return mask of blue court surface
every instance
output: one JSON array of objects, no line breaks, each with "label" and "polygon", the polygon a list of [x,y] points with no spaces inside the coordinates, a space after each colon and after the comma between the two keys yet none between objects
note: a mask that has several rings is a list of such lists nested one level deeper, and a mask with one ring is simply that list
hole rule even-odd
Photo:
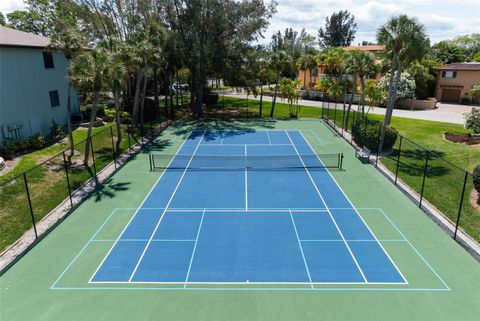
[{"label": "blue court surface", "polygon": [[[315,153],[300,131],[195,131],[190,134],[92,276],[90,283],[178,283],[182,284],[235,283],[321,284],[326,283],[351,284],[407,284],[406,280],[336,182],[328,170],[322,167],[322,160]],[[236,169],[212,170],[197,170],[207,161],[221,162],[223,158],[206,156],[257,156],[265,161],[289,163],[281,170]]]}]

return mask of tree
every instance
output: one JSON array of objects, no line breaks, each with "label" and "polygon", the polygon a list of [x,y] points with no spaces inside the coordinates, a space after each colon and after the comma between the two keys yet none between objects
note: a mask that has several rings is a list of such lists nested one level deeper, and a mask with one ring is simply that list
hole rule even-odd
[{"label": "tree", "polygon": [[27,4],[27,10],[17,10],[7,14],[9,25],[9,27],[19,30],[45,36],[50,36],[52,32],[53,18],[57,5],[63,1],[59,0],[24,0],[25,4]]},{"label": "tree", "polygon": [[278,91],[279,81],[281,74],[282,70],[291,63],[291,57],[283,51],[272,51],[269,56],[269,63],[270,67],[275,73],[275,90],[270,113],[270,117],[273,117]]},{"label": "tree", "polygon": [[357,77],[360,81],[361,91],[362,115],[364,115],[365,103],[365,95],[366,79],[374,77],[377,71],[377,68],[375,64],[375,58],[373,54],[365,51],[359,50],[355,50],[348,52],[344,63],[346,71],[349,74],[353,77],[353,82],[351,96],[347,112],[346,122],[348,123],[348,117],[350,112],[353,99],[356,92],[357,86]]},{"label": "tree", "polygon": [[300,85],[300,81],[297,79],[293,80],[285,77],[280,80],[279,89],[280,95],[283,99],[287,99],[289,107],[290,117],[297,118],[299,111],[299,106],[298,102],[300,95],[297,89]]},{"label": "tree", "polygon": [[315,80],[316,74],[310,71],[317,66],[316,61],[314,56],[310,54],[303,54],[297,59],[296,64],[297,69],[304,71],[304,79],[303,83],[304,85],[304,89],[308,91],[310,88],[309,84],[308,86],[306,80],[307,72],[311,72],[314,75],[314,78],[313,83],[315,83]]},{"label": "tree", "polygon": [[170,0],[166,2],[166,19],[173,32],[178,33],[180,41],[179,42],[185,66],[189,68],[191,75],[192,104],[193,110],[197,117],[201,117],[203,112],[202,107],[203,93],[206,86],[207,78],[213,68],[210,62],[217,59],[225,59],[227,65],[229,61],[234,60],[243,49],[260,36],[260,32],[268,26],[268,20],[275,11],[275,2],[266,2],[258,0],[246,0],[241,2],[232,0],[202,0],[192,1]]},{"label": "tree", "polygon": [[480,109],[475,109],[470,113],[465,114],[465,128],[468,129],[472,129],[474,133],[479,134],[480,134]]},{"label": "tree", "polygon": [[428,68],[424,66],[421,63],[417,62],[406,68],[406,72],[412,76],[415,82],[415,94],[416,98],[422,100],[432,96],[433,95],[432,86],[434,90],[436,79],[430,72]]},{"label": "tree", "polygon": [[472,102],[475,98],[476,99],[479,101],[480,104],[480,84],[476,84],[478,85],[474,85],[472,89],[470,90],[470,94],[472,98]]},{"label": "tree", "polygon": [[[86,45],[86,41],[80,32],[77,23],[77,18],[74,14],[72,8],[72,3],[68,1],[59,2],[55,9],[56,13],[52,18],[53,25],[52,26],[50,47],[62,51],[67,61],[67,74],[71,67],[71,62],[75,54]],[[69,161],[74,154],[74,144],[72,124],[71,118],[72,114],[71,103],[71,94],[73,89],[70,82],[70,77],[67,77],[67,129],[70,147]]]},{"label": "tree", "polygon": [[383,144],[385,136],[385,130],[390,124],[397,93],[397,89],[400,83],[400,79],[403,67],[413,61],[423,57],[429,45],[429,41],[425,33],[425,28],[415,18],[411,18],[406,15],[400,15],[390,19],[378,29],[377,34],[378,43],[385,45],[387,54],[389,55],[391,60],[388,91],[387,108],[384,121],[382,128],[379,150],[383,149]]},{"label": "tree", "polygon": [[338,12],[334,12],[330,17],[325,18],[325,28],[320,28],[318,32],[318,36],[319,42],[321,47],[343,47],[348,46],[354,41],[357,29],[357,25],[354,16],[350,14],[350,12],[346,10],[342,10]]},{"label": "tree", "polygon": [[96,114],[98,110],[99,97],[100,93],[105,87],[108,80],[109,67],[111,62],[108,54],[106,50],[102,48],[96,48],[94,49],[76,56],[73,60],[70,71],[70,79],[71,83],[81,90],[87,93],[91,93],[93,97],[92,109],[85,143],[84,162],[84,166],[88,168],[88,163],[91,145],[91,136],[93,124],[96,118]]},{"label": "tree", "polygon": [[2,26],[6,26],[6,19],[2,12],[0,12],[0,25]]},{"label": "tree", "polygon": [[378,85],[376,80],[371,79],[367,81],[367,84],[365,90],[365,94],[368,102],[369,110],[367,111],[367,115],[370,108],[370,107],[374,106],[378,106],[382,100],[384,93],[384,91]]},{"label": "tree", "polygon": [[440,61],[444,64],[447,64],[466,61],[466,53],[464,49],[455,43],[451,41],[445,40],[447,41],[441,41],[432,46],[431,50],[431,54],[432,58]]}]

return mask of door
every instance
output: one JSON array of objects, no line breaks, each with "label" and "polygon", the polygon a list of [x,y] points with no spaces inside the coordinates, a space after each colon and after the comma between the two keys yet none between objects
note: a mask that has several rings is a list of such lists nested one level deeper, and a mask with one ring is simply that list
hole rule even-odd
[{"label": "door", "polygon": [[461,90],[457,89],[443,89],[442,91],[441,102],[445,102],[458,103],[460,99]]}]

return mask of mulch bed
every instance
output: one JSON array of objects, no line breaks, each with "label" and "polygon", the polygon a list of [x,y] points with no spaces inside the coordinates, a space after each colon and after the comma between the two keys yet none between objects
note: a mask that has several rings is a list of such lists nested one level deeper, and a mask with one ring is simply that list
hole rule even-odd
[{"label": "mulch bed", "polygon": [[477,135],[475,136],[471,134],[455,133],[448,133],[448,132],[444,134],[444,138],[450,142],[467,144],[468,145],[475,145],[480,144],[480,136]]}]

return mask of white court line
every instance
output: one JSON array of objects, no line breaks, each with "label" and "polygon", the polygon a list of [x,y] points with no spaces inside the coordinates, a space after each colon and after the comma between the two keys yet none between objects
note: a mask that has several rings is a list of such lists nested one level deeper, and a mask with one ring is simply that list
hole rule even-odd
[{"label": "white court line", "polygon": [[[379,241],[378,240],[376,236],[365,221],[346,194],[338,183],[328,169],[326,172],[331,178],[342,193],[355,212],[362,221],[365,226],[369,231],[375,240]],[[380,242],[378,242],[379,246],[380,246],[384,253],[396,269],[397,271],[405,282],[405,284],[409,284],[407,280],[396,264],[393,260]],[[310,144],[303,134],[300,130],[296,130],[303,138],[309,147],[312,152],[316,155],[321,164],[323,164],[322,160],[320,158],[315,152],[315,151]]]},{"label": "white court line", "polygon": [[[194,239],[155,239],[151,241],[154,242],[193,242],[196,240]],[[148,242],[148,239],[122,239],[118,241],[121,242]],[[95,239],[90,242],[114,242],[117,240],[113,239]]]},{"label": "white court line", "polygon": [[321,145],[325,145],[325,144],[318,136],[313,130],[314,129],[310,129],[311,132],[320,143]]},{"label": "white court line", "polygon": [[285,132],[297,154],[302,164],[305,168],[305,170],[309,177],[319,196],[324,204],[327,208],[330,217],[341,237],[359,271],[361,273],[362,277],[367,284],[368,282],[363,272],[350,247],[346,241],[344,236],[328,207],[314,180],[304,162],[290,136],[286,130]]},{"label": "white court line", "polygon": [[[232,143],[222,143],[218,144],[210,143],[206,143],[201,145],[203,146],[201,147],[216,146],[236,146],[240,147],[246,144],[243,143],[236,143],[238,144]],[[260,143],[249,143],[248,146],[292,146],[289,144],[285,144],[277,143],[279,144],[274,143],[270,144]]]},{"label": "white court line", "polygon": [[269,142],[269,145],[273,145],[272,144],[268,130],[266,130],[267,137]]},{"label": "white court line", "polygon": [[294,219],[291,211],[289,211],[291,220],[296,236],[297,240],[301,253],[308,277],[312,288],[313,288],[312,280],[311,277],[307,262],[305,257],[302,245],[300,241],[298,233]]},{"label": "white court line", "polygon": [[[163,176],[166,171],[165,169],[156,181],[142,202],[128,222],[118,237],[117,240],[118,241],[122,236],[125,232],[127,228],[138,213],[143,205],[158,183]],[[92,275],[89,280],[89,284],[91,282],[93,278],[104,263],[107,258],[117,243],[117,242],[115,242],[104,257],[101,262]],[[190,136],[193,132],[191,130],[186,138],[182,143],[176,152],[177,153],[178,153],[187,141]],[[169,167],[175,157],[174,155],[167,166],[167,168]]]},{"label": "white court line", "polygon": [[189,161],[178,182],[168,202],[165,207],[165,208],[150,237],[148,242],[145,247],[133,271],[130,276],[129,281],[130,283],[138,268],[141,263],[146,252],[147,251],[158,228],[163,219],[164,215],[173,199],[188,169],[201,143],[206,132],[207,131],[203,131],[203,133],[192,154]]},{"label": "white court line", "polygon": [[85,250],[92,241],[98,234],[102,228],[106,225],[113,215],[117,210],[118,209],[114,209],[107,218],[96,231],[92,236],[85,244],[82,248],[68,265],[64,270],[58,277],[51,286],[50,289],[53,289],[59,281],[67,271],[76,261]]},{"label": "white court line", "polygon": [[185,281],[184,288],[186,288],[188,281],[192,265],[196,249],[199,237],[203,223],[205,214],[205,209],[202,214],[195,241],[188,269]]},{"label": "white court line", "polygon": [[[248,211],[248,175],[247,164],[243,164],[245,165],[244,173],[245,171],[245,210]],[[247,163],[247,146],[245,143],[244,148],[245,163],[246,161]]]},{"label": "white court line", "polygon": [[401,231],[385,212],[381,208],[377,208],[391,224],[404,239],[414,251],[427,266],[441,282],[445,287],[448,291],[450,288],[446,283],[435,270],[428,262],[413,245],[405,236]]},{"label": "white court line", "polygon": [[[355,240],[345,240],[348,242],[378,242],[376,241],[383,242],[404,242],[407,240],[401,239],[392,239],[376,240],[372,239],[364,240],[353,239]],[[341,242],[344,240],[338,239],[302,239],[301,242]]]}]

